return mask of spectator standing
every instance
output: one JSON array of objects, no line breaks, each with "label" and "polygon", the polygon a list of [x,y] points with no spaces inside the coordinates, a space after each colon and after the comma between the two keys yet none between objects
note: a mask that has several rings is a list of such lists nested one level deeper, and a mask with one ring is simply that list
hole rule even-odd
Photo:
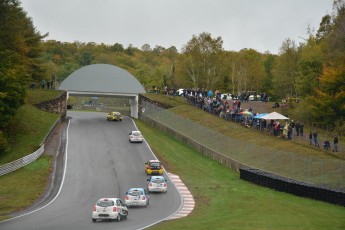
[{"label": "spectator standing", "polygon": [[42,89],[44,89],[46,85],[46,81],[44,79],[40,81],[42,82],[40,84]]},{"label": "spectator standing", "polygon": [[211,89],[208,91],[208,95],[211,99],[213,97],[213,93]]},{"label": "spectator standing", "polygon": [[[172,88],[172,93],[174,99],[176,94],[176,89],[174,88]],[[157,93],[156,92],[156,94],[157,94]]]},{"label": "spectator standing", "polygon": [[326,150],[326,151],[330,149],[330,142],[327,140],[325,141],[323,147],[324,145],[324,150]]},{"label": "spectator standing", "polygon": [[295,125],[296,133],[297,136],[299,136],[300,132],[300,123],[297,121]]},{"label": "spectator standing", "polygon": [[289,124],[288,127],[288,139],[290,139],[291,140],[293,136],[293,128],[291,124]]},{"label": "spectator standing", "polygon": [[304,126],[303,122],[300,122],[299,125],[300,136],[303,136]]},{"label": "spectator standing", "polygon": [[318,139],[318,133],[316,129],[313,133],[313,137],[315,146],[318,147],[319,147],[318,141],[317,137]]},{"label": "spectator standing", "polygon": [[274,136],[278,136],[279,134],[280,128],[280,124],[278,120],[276,120],[274,124]]},{"label": "spectator standing", "polygon": [[290,140],[291,138],[292,140],[294,135],[295,129],[295,123],[293,119],[290,124],[291,130]]},{"label": "spectator standing", "polygon": [[238,101],[237,106],[237,112],[240,112],[241,106],[241,101]]},{"label": "spectator standing", "polygon": [[309,137],[309,141],[310,145],[312,145],[312,141],[313,135],[312,131],[310,129]]},{"label": "spectator standing", "polygon": [[338,152],[338,146],[337,148],[338,144],[338,138],[339,137],[335,136],[333,141],[334,147],[333,152]]}]

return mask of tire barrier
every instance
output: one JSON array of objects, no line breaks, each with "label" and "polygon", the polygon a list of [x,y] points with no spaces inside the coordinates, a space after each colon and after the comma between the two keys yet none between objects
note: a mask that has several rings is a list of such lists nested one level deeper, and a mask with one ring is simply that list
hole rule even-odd
[{"label": "tire barrier", "polygon": [[345,206],[345,191],[337,189],[333,189],[321,186],[314,185],[288,178],[269,173],[258,169],[249,168],[245,169],[240,169],[240,178],[247,181],[266,187],[274,189],[278,191],[289,193],[298,196],[302,197],[309,198],[334,204],[342,206]]}]

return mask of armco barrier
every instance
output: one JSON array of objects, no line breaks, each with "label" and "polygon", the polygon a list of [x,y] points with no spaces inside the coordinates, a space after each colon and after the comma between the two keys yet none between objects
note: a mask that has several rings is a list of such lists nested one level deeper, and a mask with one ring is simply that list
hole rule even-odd
[{"label": "armco barrier", "polygon": [[14,171],[22,167],[31,163],[41,156],[44,151],[44,144],[40,146],[40,148],[33,153],[28,155],[24,157],[9,163],[4,165],[0,167],[0,176],[1,176]]},{"label": "armco barrier", "polygon": [[274,189],[278,191],[285,192],[295,195],[322,201],[338,205],[345,206],[345,191],[318,186],[287,178],[283,177],[263,171],[258,169],[246,168],[242,168],[240,171],[240,178],[247,181],[266,187]]},{"label": "armco barrier", "polygon": [[50,130],[50,131],[46,136],[40,146],[39,149],[32,153],[24,157],[6,164],[1,166],[0,167],[0,176],[7,174],[14,171],[31,163],[41,156],[43,153],[45,149],[45,143],[47,143],[51,137],[55,129],[61,122],[62,117],[59,119],[58,119]]}]

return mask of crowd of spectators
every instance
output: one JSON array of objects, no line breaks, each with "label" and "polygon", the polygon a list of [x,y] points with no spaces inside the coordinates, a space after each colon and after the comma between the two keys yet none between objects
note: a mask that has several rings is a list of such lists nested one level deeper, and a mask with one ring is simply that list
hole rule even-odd
[{"label": "crowd of spectators", "polygon": [[[187,89],[183,91],[182,97],[183,95],[189,103],[205,111],[228,120],[241,123],[247,127],[262,128],[262,129],[266,127],[266,120],[254,119],[254,115],[255,113],[251,107],[250,107],[245,110],[241,107],[244,103],[248,102],[249,94],[245,92],[242,93],[237,96],[230,94],[223,94],[218,90],[213,91],[191,90]],[[256,100],[267,102],[268,98],[267,94],[261,94]]]},{"label": "crowd of spectators", "polygon": [[[236,122],[241,124],[248,128],[252,128],[272,134],[281,138],[291,140],[297,137],[304,137],[304,122],[291,120],[290,121],[272,120],[267,120],[254,117],[259,114],[250,107],[243,109],[246,102],[248,102],[249,95],[245,92],[242,93],[237,96],[230,94],[225,95],[218,90],[213,91],[185,89],[181,96],[185,97],[188,102],[196,107],[214,115],[224,118],[226,120]],[[320,147],[317,136],[318,136],[317,130],[310,130],[311,134],[310,145]],[[268,95],[264,93],[255,99],[260,102],[268,102]],[[334,141],[334,147],[333,151],[338,151],[338,138],[336,137]],[[324,143],[324,149],[327,150],[331,148],[329,141],[325,140],[329,143]],[[279,107],[279,103],[275,103],[273,107]]]}]

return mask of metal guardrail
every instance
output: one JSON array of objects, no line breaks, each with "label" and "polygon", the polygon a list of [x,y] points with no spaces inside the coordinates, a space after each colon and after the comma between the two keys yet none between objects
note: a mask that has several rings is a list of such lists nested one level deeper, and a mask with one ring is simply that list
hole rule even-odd
[{"label": "metal guardrail", "polygon": [[44,150],[44,143],[40,148],[33,153],[28,155],[24,157],[6,164],[2,166],[0,166],[0,176],[7,174],[25,166],[31,163],[41,156],[43,154]]},{"label": "metal guardrail", "polygon": [[50,139],[56,127],[60,124],[63,117],[60,117],[54,124],[48,133],[43,140],[39,148],[34,152],[24,157],[11,162],[4,165],[0,166],[0,176],[2,176],[25,166],[31,163],[37,159],[44,153],[45,149],[45,143],[47,143]]}]

